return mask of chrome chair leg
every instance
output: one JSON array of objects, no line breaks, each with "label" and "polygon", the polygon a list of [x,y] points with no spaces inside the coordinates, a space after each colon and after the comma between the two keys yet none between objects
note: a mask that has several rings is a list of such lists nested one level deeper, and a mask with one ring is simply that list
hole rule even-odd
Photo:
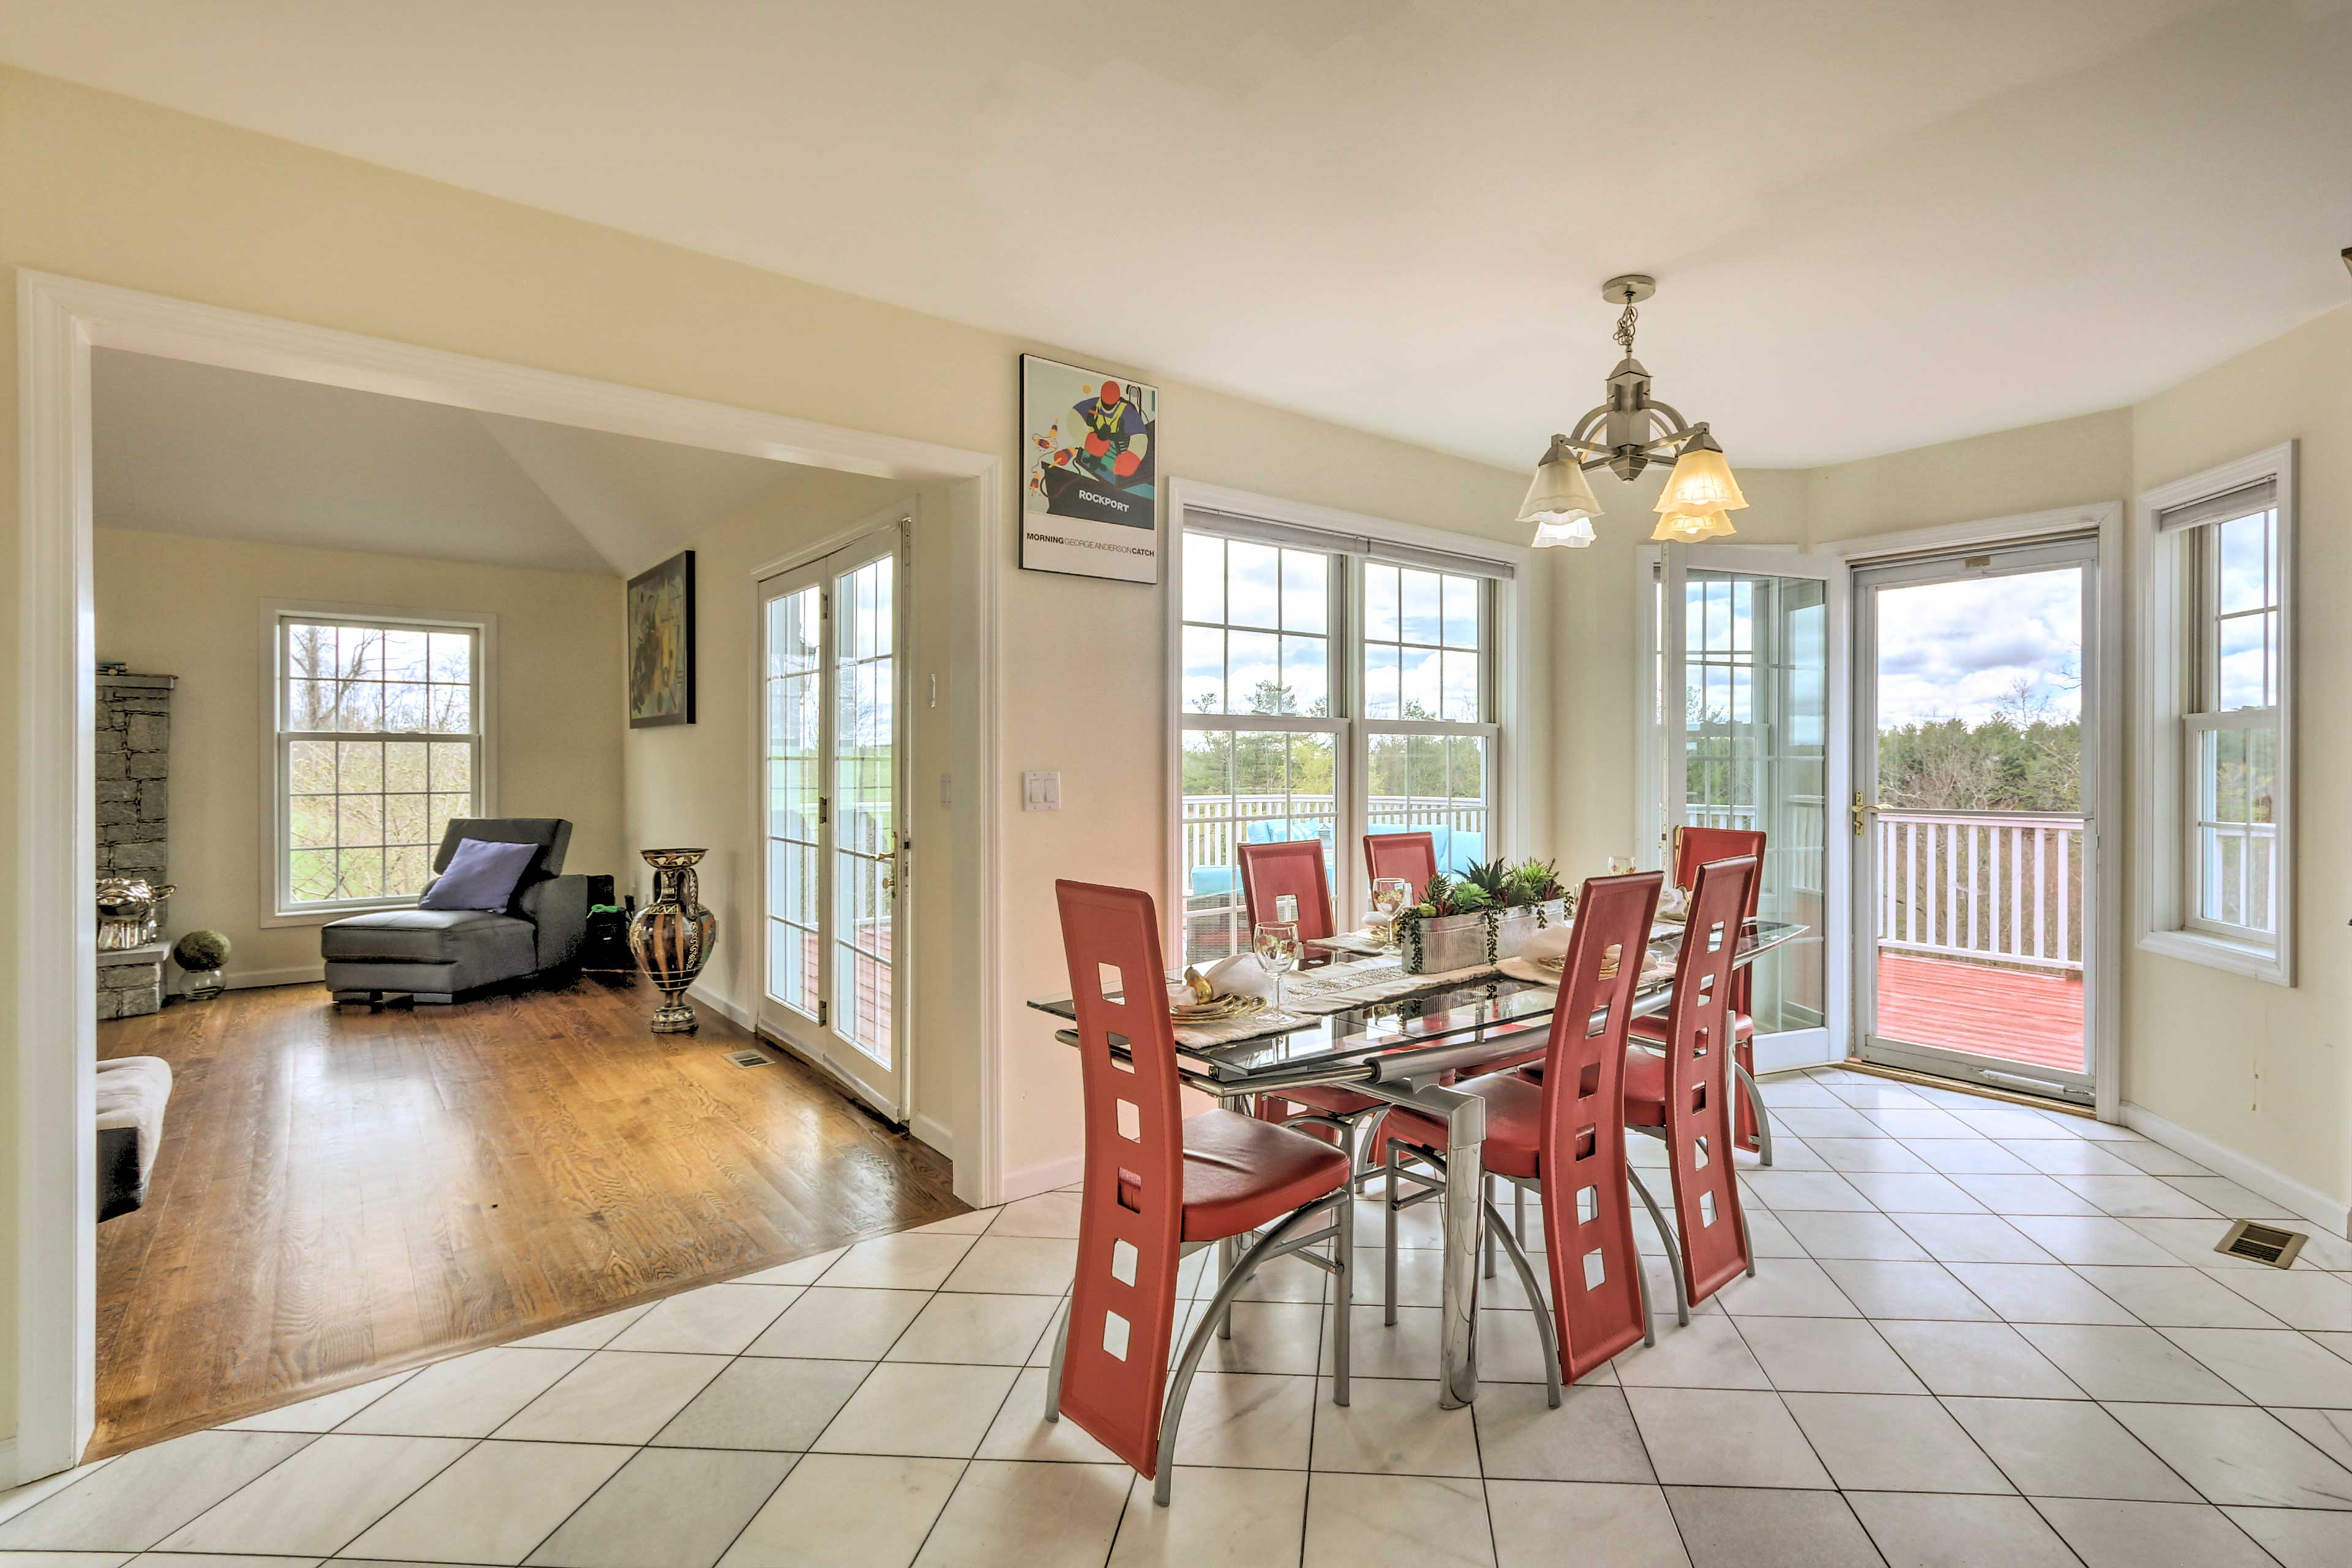
[{"label": "chrome chair leg", "polygon": [[1059,1401],[1075,1291],[1065,1297],[1055,1334],[1054,1345],[1045,1388],[1045,1419],[1050,1423],[1057,1423],[1060,1417]]},{"label": "chrome chair leg", "polygon": [[[1181,1358],[1171,1379],[1165,1397],[1159,1446],[1160,1460],[1154,1491],[1155,1504],[1167,1507],[1171,1492],[1177,1436],[1184,1403],[1212,1335],[1228,1320],[1230,1307],[1262,1261],[1278,1252],[1288,1249],[1301,1226],[1330,1211],[1345,1217],[1349,1194],[1344,1183],[1339,1193],[1308,1205],[1258,1236],[1221,1283],[1188,1340]],[[1340,1352],[1335,1341],[1335,1358]]]},{"label": "chrome chair leg", "polygon": [[[1483,1278],[1492,1280],[1497,1276],[1497,1240],[1491,1225],[1484,1239],[1483,1266]],[[1496,1179],[1491,1173],[1484,1177],[1484,1206],[1490,1211],[1496,1210]]]},{"label": "chrome chair leg", "polygon": [[1383,1279],[1383,1326],[1394,1327],[1398,1321],[1397,1303],[1398,1289],[1398,1216],[1400,1205],[1400,1172],[1397,1145],[1391,1143],[1386,1146],[1383,1164],[1385,1184],[1383,1196],[1385,1221]]},{"label": "chrome chair leg", "polygon": [[1654,1347],[1656,1342],[1650,1289],[1647,1282],[1646,1270],[1641,1264],[1637,1248],[1636,1257],[1636,1279],[1639,1290],[1643,1323],[1643,1342],[1645,1347]]},{"label": "chrome chair leg", "polygon": [[1769,1115],[1760,1096],[1760,1090],[1752,1075],[1734,1058],[1732,1065],[1741,1090],[1756,1121],[1759,1141],[1759,1163],[1767,1168],[1773,1164],[1773,1144]]},{"label": "chrome chair leg", "polygon": [[1500,1232],[1503,1248],[1509,1255],[1531,1305],[1540,1345],[1544,1353],[1548,1405],[1554,1409],[1561,1405],[1560,1360],[1556,1326],[1522,1245],[1504,1224],[1499,1208],[1490,1201],[1486,1206],[1490,1237]]},{"label": "chrome chair leg", "polygon": [[1690,1321],[1690,1311],[1681,1263],[1678,1241],[1659,1206],[1634,1168],[1628,1164],[1628,1175],[1633,1187],[1646,1207],[1661,1235],[1667,1252],[1675,1294],[1678,1326],[1687,1326]]},{"label": "chrome chair leg", "polygon": [[1351,1347],[1351,1323],[1355,1288],[1355,1194],[1352,1181],[1343,1192],[1340,1205],[1334,1213],[1337,1230],[1334,1245],[1336,1268],[1331,1287],[1335,1304],[1333,1336],[1334,1404],[1344,1407],[1350,1404]]},{"label": "chrome chair leg", "polygon": [[1513,1186],[1513,1232],[1523,1250],[1527,1243],[1526,1229],[1526,1189],[1514,1182]]}]

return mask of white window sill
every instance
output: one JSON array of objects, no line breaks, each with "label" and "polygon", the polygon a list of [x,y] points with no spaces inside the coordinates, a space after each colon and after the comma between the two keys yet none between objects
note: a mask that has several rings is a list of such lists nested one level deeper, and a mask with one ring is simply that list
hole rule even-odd
[{"label": "white window sill", "polygon": [[2191,931],[2143,931],[2137,944],[2141,951],[2182,960],[2291,988],[2294,978],[2279,951]]},{"label": "white window sill", "polygon": [[257,923],[264,928],[320,926],[354,915],[394,910],[410,909],[417,906],[415,899],[342,903],[331,906],[285,910],[264,910]]}]

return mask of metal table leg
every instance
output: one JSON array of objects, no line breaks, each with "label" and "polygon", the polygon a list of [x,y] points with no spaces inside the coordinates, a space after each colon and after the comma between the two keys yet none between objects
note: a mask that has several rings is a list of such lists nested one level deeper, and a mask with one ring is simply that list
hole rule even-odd
[{"label": "metal table leg", "polygon": [[1483,1100],[1439,1086],[1373,1087],[1380,1098],[1393,1098],[1448,1121],[1448,1142],[1442,1207],[1444,1236],[1439,1402],[1441,1408],[1458,1408],[1475,1402],[1478,1393],[1477,1346],[1477,1298],[1482,1259],[1485,1176],[1482,1162],[1486,1105]]}]

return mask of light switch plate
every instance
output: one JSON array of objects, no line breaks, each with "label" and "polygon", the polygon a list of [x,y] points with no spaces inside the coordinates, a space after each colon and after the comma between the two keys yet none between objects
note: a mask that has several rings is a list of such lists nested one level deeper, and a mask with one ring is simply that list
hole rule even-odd
[{"label": "light switch plate", "polygon": [[1026,771],[1024,775],[1024,810],[1034,812],[1061,810],[1061,773],[1057,771]]}]

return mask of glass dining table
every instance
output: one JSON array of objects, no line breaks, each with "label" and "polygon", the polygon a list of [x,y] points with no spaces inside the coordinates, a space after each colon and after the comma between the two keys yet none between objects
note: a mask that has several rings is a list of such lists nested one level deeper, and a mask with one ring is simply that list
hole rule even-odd
[{"label": "glass dining table", "polygon": [[[1432,986],[1327,1013],[1300,1026],[1295,1018],[1265,1032],[1209,1044],[1188,1045],[1178,1029],[1177,1067],[1186,1083],[1225,1102],[1246,1103],[1310,1085],[1340,1085],[1369,1098],[1412,1108],[1448,1127],[1448,1150],[1442,1202],[1444,1247],[1439,1380],[1441,1406],[1454,1409],[1475,1399],[1478,1389],[1476,1318],[1483,1232],[1485,1100],[1445,1086],[1445,1078],[1502,1069],[1541,1056],[1558,996],[1558,982],[1518,978],[1492,968],[1473,977],[1439,976]],[[1661,923],[1649,944],[1670,963],[1637,988],[1633,1016],[1664,1014],[1673,997],[1672,953],[1679,947],[1680,927]],[[1800,924],[1755,919],[1743,929],[1734,964],[1740,969],[1805,931]],[[1076,1021],[1074,1003],[1066,994],[1031,1000],[1029,1006],[1060,1019]],[[1075,1029],[1062,1029],[1055,1037],[1073,1047],[1079,1042]]]}]

